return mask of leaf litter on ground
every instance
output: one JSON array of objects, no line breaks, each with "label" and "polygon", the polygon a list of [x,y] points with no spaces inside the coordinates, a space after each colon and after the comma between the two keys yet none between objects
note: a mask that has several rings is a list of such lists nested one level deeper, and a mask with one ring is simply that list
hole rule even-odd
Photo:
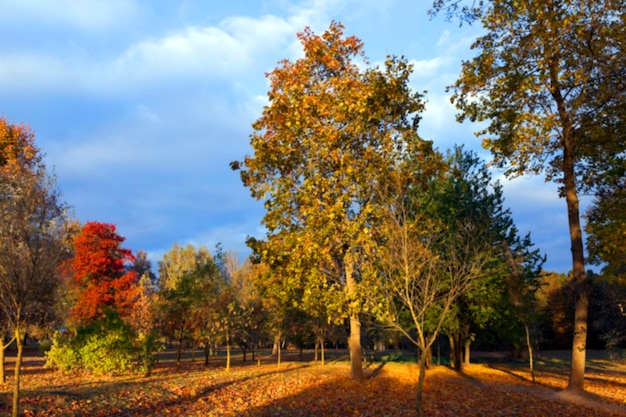
[{"label": "leaf litter on ground", "polygon": [[[100,376],[85,374],[66,375],[38,366],[25,367],[22,383],[21,415],[37,417],[58,416],[220,416],[254,417],[307,416],[313,417],[352,416],[415,416],[415,391],[418,370],[415,364],[397,363],[370,363],[366,369],[367,378],[359,384],[349,377],[349,364],[345,362],[332,362],[322,366],[314,362],[287,362],[278,367],[274,364],[235,366],[228,372],[214,363],[208,369],[199,362],[184,362],[180,370],[168,365],[157,366],[152,376],[146,378],[138,375]],[[462,375],[442,365],[428,371],[424,393],[426,415],[435,417],[470,416],[576,416],[609,417],[626,416],[626,372],[610,371],[587,372],[587,393],[581,396],[562,391],[567,382],[567,370],[547,368],[536,373],[538,384],[532,384],[528,370],[508,365],[481,365],[468,365]],[[0,413],[9,413],[11,384],[9,377],[0,395]]]}]

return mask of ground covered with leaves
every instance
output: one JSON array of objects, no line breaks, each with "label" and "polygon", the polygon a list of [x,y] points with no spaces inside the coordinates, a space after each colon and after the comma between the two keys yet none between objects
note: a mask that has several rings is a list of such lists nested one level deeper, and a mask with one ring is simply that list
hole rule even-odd
[{"label": "ground covered with leaves", "polygon": [[[213,416],[408,416],[415,415],[415,388],[417,380],[416,364],[372,362],[366,368],[367,379],[362,384],[350,380],[348,362],[337,360],[322,366],[314,362],[286,362],[279,367],[274,363],[266,362],[259,366],[250,362],[235,365],[228,373],[218,361],[207,368],[199,361],[186,361],[178,371],[172,362],[161,362],[151,377],[145,378],[138,375],[96,376],[81,374],[65,375],[43,367],[43,359],[30,357],[25,362],[22,390],[21,415],[28,416]],[[567,367],[557,360],[538,363],[537,384],[532,384],[528,371],[524,367],[504,363],[471,365],[461,375],[441,365],[428,372],[424,396],[427,416],[626,416],[626,365],[621,361],[594,361],[588,373],[587,386],[589,393],[584,396],[574,396],[560,390],[567,384]],[[8,377],[0,395],[0,415],[10,412],[11,382]]]}]

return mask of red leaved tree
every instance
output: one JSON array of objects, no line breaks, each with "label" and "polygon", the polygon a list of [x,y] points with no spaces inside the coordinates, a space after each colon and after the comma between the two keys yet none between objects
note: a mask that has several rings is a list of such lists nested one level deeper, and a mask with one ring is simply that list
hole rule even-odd
[{"label": "red leaved tree", "polygon": [[71,280],[71,286],[76,290],[76,301],[70,315],[70,322],[79,325],[85,325],[104,316],[105,308],[112,308],[119,312],[121,316],[128,316],[134,298],[136,294],[138,277],[134,270],[126,271],[125,264],[136,260],[131,250],[122,248],[121,244],[126,239],[117,233],[115,225],[97,222],[87,222],[74,240],[74,255],[68,264]]}]

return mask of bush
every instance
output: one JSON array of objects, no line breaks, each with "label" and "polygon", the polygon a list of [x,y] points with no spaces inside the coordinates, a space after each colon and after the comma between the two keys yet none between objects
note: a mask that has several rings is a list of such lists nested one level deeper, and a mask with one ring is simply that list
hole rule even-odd
[{"label": "bush", "polygon": [[82,367],[80,355],[69,342],[67,338],[58,331],[54,333],[50,349],[45,354],[46,360],[45,367],[55,367],[65,373],[74,371]]},{"label": "bush", "polygon": [[58,332],[53,336],[52,346],[46,356],[46,366],[58,368],[61,372],[71,372],[79,369],[88,370],[98,374],[111,374],[117,372],[125,372],[132,369],[133,357],[137,350],[133,345],[133,333],[130,327],[113,311],[108,311],[104,317],[89,325],[78,330],[76,336],[70,339],[63,336]]},{"label": "bush", "polygon": [[118,371],[123,372],[130,370],[132,367],[132,361],[134,350],[126,334],[119,331],[114,331],[103,335],[93,334],[86,339],[85,343],[79,350],[82,366],[87,369],[97,374],[111,374]]}]

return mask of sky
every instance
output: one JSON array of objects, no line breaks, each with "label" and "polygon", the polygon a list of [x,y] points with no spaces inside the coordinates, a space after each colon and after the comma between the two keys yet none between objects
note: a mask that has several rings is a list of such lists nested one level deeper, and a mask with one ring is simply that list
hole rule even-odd
[{"label": "sky", "polygon": [[[470,123],[458,124],[445,87],[455,82],[462,62],[476,55],[470,48],[481,28],[446,21],[443,16],[429,17],[430,0],[166,0],[0,0],[0,115],[13,123],[27,122],[36,134],[36,144],[43,150],[47,167],[56,174],[59,188],[81,222],[96,221],[115,224],[128,249],[145,249],[154,265],[175,244],[214,247],[217,243],[246,257],[250,252],[245,244],[246,236],[264,237],[262,204],[252,198],[228,163],[253,152],[249,144],[252,123],[261,115],[269,87],[265,74],[277,67],[280,60],[301,58],[303,51],[296,35],[306,27],[321,35],[333,20],[345,24],[345,34],[360,37],[371,65],[382,63],[387,55],[403,55],[415,65],[410,85],[417,91],[426,90],[427,105],[418,132],[443,152],[459,143],[490,160],[474,133],[479,127]],[[522,235],[529,232],[537,247],[549,258],[543,269],[564,273],[572,269],[565,201],[557,197],[557,186],[543,182],[543,177],[525,177],[509,181],[494,168],[492,175],[503,182],[506,202]]]}]

